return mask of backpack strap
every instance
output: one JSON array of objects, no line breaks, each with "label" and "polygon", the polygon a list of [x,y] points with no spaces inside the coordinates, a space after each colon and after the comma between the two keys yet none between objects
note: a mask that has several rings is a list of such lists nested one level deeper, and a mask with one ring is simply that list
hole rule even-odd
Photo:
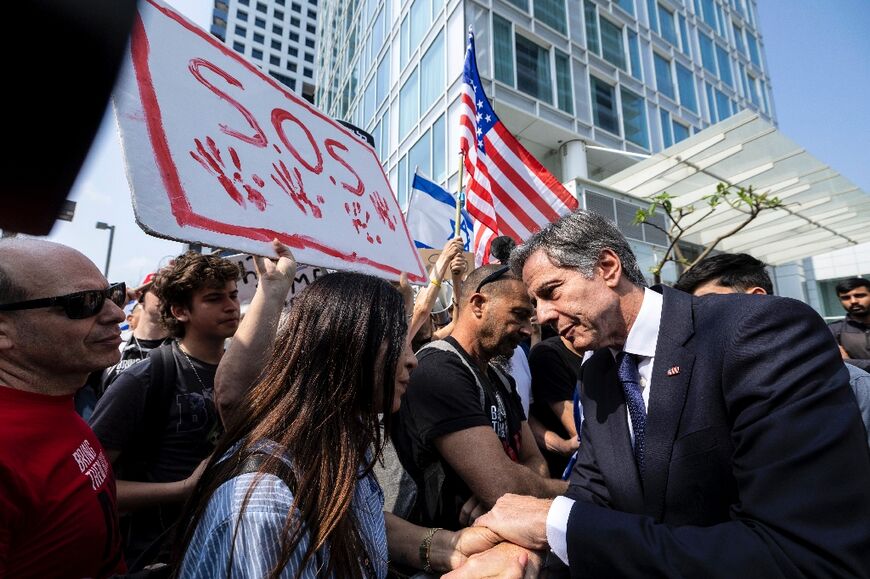
[{"label": "backpack strap", "polygon": [[429,349],[447,352],[454,354],[472,375],[478,390],[481,409],[485,409],[485,394],[483,385],[480,380],[477,372],[460,352],[449,342],[445,340],[437,340],[429,343],[422,347],[420,351]]}]

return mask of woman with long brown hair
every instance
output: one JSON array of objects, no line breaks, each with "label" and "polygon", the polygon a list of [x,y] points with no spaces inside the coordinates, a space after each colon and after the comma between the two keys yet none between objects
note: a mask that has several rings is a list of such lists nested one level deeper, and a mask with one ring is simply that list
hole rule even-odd
[{"label": "woman with long brown hair", "polygon": [[[363,274],[335,273],[319,278],[295,299],[286,321],[275,340],[274,319],[294,278],[295,266],[287,248],[275,243],[280,262],[257,261],[260,284],[250,308],[221,364],[216,382],[216,400],[229,430],[219,443],[200,480],[182,520],[176,561],[178,577],[384,578],[388,572],[387,533],[393,559],[419,568],[447,570],[462,564],[468,553],[480,551],[498,542],[498,538],[480,527],[456,533],[416,526],[383,512],[383,494],[370,469],[383,449],[382,431],[387,432],[416,360],[408,344],[406,317],[401,294],[384,280]],[[256,374],[260,375],[250,390],[227,405],[228,393],[239,394]],[[259,362],[274,338],[271,354],[259,374]]]}]

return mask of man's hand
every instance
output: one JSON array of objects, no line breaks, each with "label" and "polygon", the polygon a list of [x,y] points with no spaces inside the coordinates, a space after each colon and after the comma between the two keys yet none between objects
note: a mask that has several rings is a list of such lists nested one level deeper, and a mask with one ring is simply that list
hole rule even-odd
[{"label": "man's hand", "polygon": [[457,237],[447,242],[438,257],[432,272],[432,275],[437,277],[439,281],[443,279],[449,266],[457,255],[462,255],[464,243],[461,237]]},{"label": "man's hand", "polygon": [[451,260],[450,265],[450,271],[453,276],[460,276],[467,271],[467,262],[464,254],[460,249],[460,252]]},{"label": "man's hand", "polygon": [[475,520],[486,512],[486,505],[475,496],[473,494],[464,504],[461,509],[459,515],[459,523],[465,526],[469,526],[473,524]]},{"label": "man's hand", "polygon": [[533,579],[537,578],[541,567],[541,558],[538,554],[509,543],[500,543],[491,549],[479,554],[473,555],[462,567],[442,576],[442,579]]},{"label": "man's hand", "polygon": [[469,527],[453,533],[450,540],[452,549],[449,559],[449,569],[456,569],[465,563],[471,556],[488,550],[503,541],[502,538],[497,535],[490,530],[484,527]]},{"label": "man's hand", "polygon": [[272,243],[278,261],[254,255],[254,268],[258,278],[258,283],[266,288],[279,292],[283,291],[284,297],[289,291],[295,278],[297,263],[289,248],[276,239]]},{"label": "man's hand", "polygon": [[498,499],[492,510],[476,520],[475,526],[486,526],[507,541],[532,550],[541,550],[547,547],[546,522],[552,500],[511,494],[507,494]]},{"label": "man's hand", "polygon": [[200,462],[200,463],[190,476],[182,481],[181,482],[181,497],[184,501],[192,494],[198,483],[211,457],[209,456]]}]

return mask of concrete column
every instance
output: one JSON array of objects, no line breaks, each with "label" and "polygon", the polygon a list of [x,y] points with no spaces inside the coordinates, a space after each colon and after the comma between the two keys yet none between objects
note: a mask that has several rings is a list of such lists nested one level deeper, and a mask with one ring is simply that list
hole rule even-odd
[{"label": "concrete column", "polygon": [[586,148],[585,142],[581,140],[577,139],[563,143],[560,148],[562,156],[562,182],[567,182],[577,178],[588,179],[588,170]]}]

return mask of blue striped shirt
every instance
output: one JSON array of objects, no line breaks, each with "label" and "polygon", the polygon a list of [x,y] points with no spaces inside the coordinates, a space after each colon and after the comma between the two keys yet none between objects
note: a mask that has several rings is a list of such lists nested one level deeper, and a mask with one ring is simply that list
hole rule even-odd
[{"label": "blue striped shirt", "polygon": [[[232,478],[219,487],[211,498],[188,547],[179,574],[182,579],[202,578],[207,579],[227,577],[242,578],[264,577],[275,566],[280,554],[280,538],[287,514],[293,502],[293,494],[283,481],[271,474],[262,475],[242,515],[241,506],[248,490],[254,482],[258,473],[246,473]],[[385,523],[383,513],[384,498],[380,486],[371,474],[357,481],[352,507],[363,540],[378,579],[385,579],[387,572],[387,547]],[[282,578],[293,578],[300,567],[303,556],[311,539],[306,532],[281,575]],[[319,578],[317,557],[313,557],[306,566],[302,575],[303,579]],[[232,568],[228,568],[233,535],[238,521],[239,527],[235,542]],[[318,559],[325,565],[329,552],[325,550]]]}]

